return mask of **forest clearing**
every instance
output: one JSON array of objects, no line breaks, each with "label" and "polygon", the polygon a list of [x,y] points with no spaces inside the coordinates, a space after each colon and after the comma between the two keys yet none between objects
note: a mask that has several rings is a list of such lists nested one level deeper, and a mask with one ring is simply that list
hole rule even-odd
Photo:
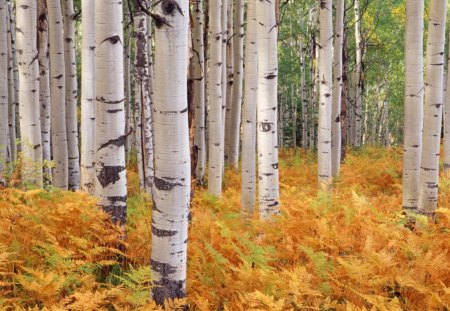
[{"label": "forest clearing", "polygon": [[[280,174],[281,194],[284,202],[281,216],[269,224],[256,218],[248,221],[241,218],[239,201],[240,177],[231,171],[226,172],[226,185],[221,199],[212,198],[202,187],[196,189],[192,205],[192,218],[189,231],[187,301],[192,310],[441,310],[450,304],[450,264],[449,244],[450,210],[442,207],[437,211],[436,224],[428,225],[426,217],[420,218],[414,227],[405,227],[406,218],[401,209],[401,151],[397,149],[370,148],[349,154],[332,194],[318,193],[315,183],[317,165],[311,154],[294,156],[289,152],[281,157]],[[123,254],[117,246],[123,243],[118,237],[119,228],[108,225],[107,215],[97,207],[94,200],[85,194],[58,191],[52,195],[40,189],[27,192],[10,189],[1,193],[0,198],[6,205],[1,208],[0,266],[2,293],[0,308],[41,306],[51,310],[97,310],[114,308],[118,310],[158,310],[148,293],[150,284],[151,208],[148,196],[139,191],[137,173],[129,169],[129,195],[127,235],[122,261],[118,263],[117,254]],[[450,182],[448,177],[441,176],[440,206],[450,206]],[[176,309],[176,303],[171,303],[169,309]]]},{"label": "forest clearing", "polygon": [[0,310],[293,310],[387,310],[448,310],[450,306],[450,203],[450,43],[449,0],[0,0]]}]

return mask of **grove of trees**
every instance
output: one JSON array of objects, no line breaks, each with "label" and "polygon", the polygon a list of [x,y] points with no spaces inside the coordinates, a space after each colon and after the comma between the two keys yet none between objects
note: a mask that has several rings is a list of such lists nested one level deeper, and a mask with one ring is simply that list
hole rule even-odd
[{"label": "grove of trees", "polygon": [[[200,191],[219,207],[230,186],[229,174],[239,175],[240,184],[237,203],[243,223],[259,221],[268,227],[289,216],[284,207],[283,190],[287,188],[285,179],[280,181],[280,165],[286,158],[314,162],[316,197],[326,197],[333,207],[333,195],[340,195],[341,166],[348,165],[347,157],[371,147],[403,148],[401,202],[397,207],[406,220],[405,226],[414,231],[424,217],[432,226],[436,221],[440,175],[450,169],[450,103],[446,40],[450,35],[446,23],[448,2],[444,0],[309,0],[305,1],[211,0],[14,0],[0,0],[0,192],[16,186],[26,189],[43,189],[48,193],[71,191],[90,195],[118,228],[116,260],[125,266],[127,247],[127,207],[136,203],[129,198],[132,172],[137,172],[139,187],[146,199],[140,203],[151,209],[151,220],[147,224],[151,233],[151,287],[148,291],[156,305],[163,306],[168,300],[182,299],[188,295],[188,234],[192,218],[191,205]],[[440,166],[441,148],[444,152],[444,164]],[[255,239],[267,237],[263,231]]]}]

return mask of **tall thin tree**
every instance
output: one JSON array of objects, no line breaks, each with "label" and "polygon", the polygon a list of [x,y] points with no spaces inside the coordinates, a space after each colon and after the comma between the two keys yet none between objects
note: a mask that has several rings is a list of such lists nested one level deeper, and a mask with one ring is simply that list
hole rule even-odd
[{"label": "tall thin tree", "polygon": [[420,183],[418,205],[418,212],[422,214],[433,215],[437,207],[439,168],[440,144],[442,118],[443,92],[444,55],[445,49],[445,33],[447,2],[446,0],[430,0],[429,26],[426,53],[426,68],[424,118],[422,141],[423,150],[422,155],[420,173]]},{"label": "tall thin tree", "polygon": [[68,189],[68,155],[67,142],[66,121],[65,88],[65,72],[64,49],[64,40],[63,27],[60,27],[63,23],[61,4],[60,0],[47,0],[47,4],[49,23],[49,41],[50,45],[49,54],[50,61],[51,113],[52,144],[54,165],[53,174],[53,185],[63,189]]},{"label": "tall thin tree", "polygon": [[36,0],[18,0],[16,3],[16,9],[17,27],[20,31],[17,32],[17,41],[18,59],[20,84],[19,89],[20,117],[20,122],[22,145],[22,149],[24,160],[23,178],[41,187],[43,181],[41,168],[42,158],[42,145],[40,120],[39,97],[39,69],[36,55],[38,55],[37,46],[37,4]]},{"label": "tall thin tree", "polygon": [[100,206],[111,215],[112,221],[123,225],[126,221],[127,193],[127,185],[125,159],[125,144],[126,136],[125,132],[124,87],[123,42],[123,33],[122,22],[123,14],[122,3],[112,0],[96,1],[95,11],[96,29],[95,85],[96,95],[96,114],[95,143],[96,157],[95,170],[96,174],[95,183],[95,194],[99,199]]},{"label": "tall thin tree", "polygon": [[331,168],[331,114],[333,90],[332,73],[332,42],[333,38],[332,15],[332,0],[325,0],[320,2],[319,15],[319,25],[320,29],[319,38],[319,83],[320,87],[319,112],[318,143],[318,172],[319,188],[323,190],[330,190],[332,173]]},{"label": "tall thin tree", "polygon": [[278,100],[277,96],[278,78],[278,55],[277,44],[278,26],[276,16],[276,6],[275,1],[257,1],[256,7],[257,11],[257,34],[258,38],[257,42],[258,58],[258,83],[257,130],[258,152],[259,199],[260,214],[261,218],[268,218],[279,213],[280,206],[279,191],[278,148],[277,117]]},{"label": "tall thin tree", "polygon": [[242,114],[242,185],[241,203],[244,213],[252,215],[255,204],[256,194],[256,159],[255,155],[256,139],[256,109],[258,81],[258,53],[256,45],[257,39],[256,0],[249,0],[247,7],[247,18],[245,42],[245,65],[244,69],[245,87]]},{"label": "tall thin tree", "polygon": [[7,147],[9,143],[8,138],[8,68],[8,55],[7,48],[8,50],[7,37],[8,36],[7,29],[7,16],[8,6],[6,0],[0,0],[0,185],[5,183],[3,176],[3,171],[8,157],[7,152]]},{"label": "tall thin tree", "polygon": [[82,28],[81,59],[82,63],[81,74],[81,81],[82,85],[81,92],[81,148],[81,189],[91,194],[94,194],[95,176],[95,110],[95,50],[96,46],[95,29],[95,2],[91,0],[82,0]]},{"label": "tall thin tree", "polygon": [[404,210],[409,211],[416,211],[418,207],[419,183],[422,146],[423,110],[424,82],[423,59],[424,6],[424,0],[407,0],[406,5],[405,56],[405,79],[404,102],[404,138],[403,171],[403,194],[402,205]]},{"label": "tall thin tree", "polygon": [[154,128],[155,150],[155,176],[153,200],[154,200],[152,219],[152,246],[151,265],[154,278],[153,299],[159,304],[163,304],[166,299],[183,298],[186,294],[186,271],[187,249],[188,219],[191,187],[189,133],[188,119],[187,82],[188,52],[189,0],[176,0],[175,6],[167,5],[166,1],[159,2],[156,7],[156,13],[166,19],[167,24],[157,24],[155,38],[155,49]]}]

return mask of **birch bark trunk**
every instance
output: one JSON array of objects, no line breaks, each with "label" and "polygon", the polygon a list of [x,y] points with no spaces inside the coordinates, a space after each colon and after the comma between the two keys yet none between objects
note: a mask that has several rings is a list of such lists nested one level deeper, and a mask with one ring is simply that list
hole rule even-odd
[{"label": "birch bark trunk", "polygon": [[75,46],[75,23],[74,19],[75,13],[74,11],[73,0],[64,0],[64,34],[65,36],[64,43],[65,63],[66,73],[65,77],[66,81],[66,124],[68,147],[68,189],[74,191],[80,189],[80,172],[78,138],[77,109],[78,89],[77,82]]},{"label": "birch bark trunk", "polygon": [[7,40],[8,36],[7,29],[7,16],[8,6],[6,0],[0,0],[0,186],[5,186],[5,180],[3,174],[6,162],[8,159],[8,130],[8,60],[8,49]]},{"label": "birch bark trunk", "polygon": [[354,145],[357,147],[361,146],[362,142],[362,126],[363,122],[362,99],[362,50],[361,27],[361,21],[362,17],[360,14],[359,0],[354,0],[355,26],[356,52],[355,82],[355,87],[356,91],[355,96],[355,111],[354,116],[355,128],[355,136]]},{"label": "birch bark trunk", "polygon": [[82,41],[81,58],[82,62],[81,77],[82,88],[81,91],[81,145],[81,189],[92,195],[94,194],[95,176],[95,120],[96,116],[95,111],[95,52],[96,45],[95,22],[95,2],[91,0],[82,0]]},{"label": "birch bark trunk", "polygon": [[8,114],[9,142],[10,160],[14,162],[17,160],[16,123],[17,89],[15,84],[18,80],[14,78],[17,74],[17,67],[15,51],[15,37],[13,23],[13,18],[12,14],[11,3],[7,1],[7,25],[6,25],[8,33],[7,43],[8,45],[8,90]]},{"label": "birch bark trunk", "polygon": [[123,16],[122,3],[112,0],[96,1],[95,11],[96,29],[95,84],[96,96],[96,116],[95,143],[96,157],[95,170],[96,174],[95,185],[95,194],[99,199],[100,206],[111,215],[112,221],[123,226],[126,221],[127,193],[127,187],[124,144],[126,139],[124,102],[125,98],[124,90],[123,41],[122,20]]},{"label": "birch bark trunk", "polygon": [[334,72],[334,78],[333,76],[334,86],[332,100],[332,141],[331,145],[332,173],[333,177],[339,177],[341,158],[341,120],[342,82],[342,75],[343,35],[344,22],[345,0],[337,0],[336,5],[336,21],[334,37],[334,64],[333,68]]},{"label": "birch bark trunk", "polygon": [[443,91],[443,81],[446,13],[447,7],[447,0],[430,0],[430,10],[429,25],[426,54],[426,68],[424,118],[422,140],[423,151],[422,154],[420,174],[420,183],[418,205],[418,212],[427,215],[434,215],[437,205],[438,189],[439,167],[440,144],[442,117]]},{"label": "birch bark trunk", "polygon": [[322,0],[319,12],[319,24],[320,28],[319,41],[319,90],[320,94],[319,111],[318,142],[318,176],[319,188],[326,191],[330,190],[332,173],[331,168],[331,116],[333,91],[332,86],[332,40],[333,36],[332,17],[332,5],[331,0]]},{"label": "birch bark trunk", "polygon": [[278,27],[276,17],[276,6],[274,1],[257,1],[256,7],[257,11],[257,20],[258,24],[257,28],[258,72],[258,84],[257,125],[258,155],[259,197],[260,217],[266,219],[279,213],[280,208],[279,195],[278,147],[277,116],[278,101],[277,96],[278,70],[278,58],[277,43]]},{"label": "birch bark trunk", "polygon": [[241,202],[243,209],[244,215],[253,215],[256,198],[256,158],[255,154],[256,150],[256,106],[258,101],[257,97],[258,81],[258,69],[257,30],[256,7],[256,0],[249,0],[247,7],[247,24],[245,38],[245,64],[244,69],[245,87],[242,111],[242,184]]},{"label": "birch bark trunk", "polygon": [[205,99],[205,78],[206,74],[205,69],[205,64],[204,31],[204,19],[203,0],[196,0],[194,5],[193,30],[193,47],[194,53],[193,57],[194,65],[194,95],[195,111],[194,116],[195,120],[194,145],[197,149],[197,158],[196,175],[197,183],[202,184],[204,179],[206,162],[206,148],[205,133],[206,129],[205,122],[205,110],[206,106]]},{"label": "birch bark trunk", "polygon": [[221,196],[222,188],[223,168],[224,128],[223,123],[224,119],[223,110],[223,106],[222,68],[224,67],[222,53],[223,49],[222,44],[223,31],[222,30],[221,17],[222,0],[209,2],[209,34],[210,50],[209,67],[207,85],[207,94],[210,107],[208,117],[208,134],[209,141],[208,150],[209,154],[208,163],[208,192],[213,195],[219,197]]},{"label": "birch bark trunk", "polygon": [[48,20],[46,4],[45,0],[38,0],[38,24],[37,33],[39,73],[39,92],[40,110],[41,130],[42,148],[44,165],[43,170],[44,185],[49,185],[52,183],[50,163],[51,159],[51,122],[50,118],[51,114],[50,105],[50,89],[49,66],[49,52],[48,29]]},{"label": "birch bark trunk", "polygon": [[18,59],[20,84],[19,89],[20,117],[20,123],[23,155],[24,163],[22,176],[25,180],[33,183],[42,188],[42,145],[40,120],[39,97],[39,71],[38,62],[36,56],[38,54],[37,47],[37,4],[36,0],[17,0],[16,7],[17,29],[21,29],[17,33],[17,41]]},{"label": "birch bark trunk", "polygon": [[64,41],[63,27],[61,27],[63,21],[60,0],[47,0],[47,4],[49,23],[49,39],[50,47],[49,52],[50,64],[51,112],[52,146],[54,166],[53,173],[53,183],[56,187],[67,190],[68,186],[68,151],[66,125],[65,71],[64,48]]},{"label": "birch bark trunk", "polygon": [[155,146],[155,165],[154,200],[152,220],[152,248],[151,265],[154,278],[153,298],[158,304],[163,305],[165,299],[183,298],[186,294],[186,270],[188,225],[191,183],[190,172],[190,159],[187,90],[187,76],[189,43],[188,44],[189,12],[189,0],[166,1],[157,3],[156,12],[167,20],[171,27],[163,24],[156,27],[155,44],[154,130]]}]

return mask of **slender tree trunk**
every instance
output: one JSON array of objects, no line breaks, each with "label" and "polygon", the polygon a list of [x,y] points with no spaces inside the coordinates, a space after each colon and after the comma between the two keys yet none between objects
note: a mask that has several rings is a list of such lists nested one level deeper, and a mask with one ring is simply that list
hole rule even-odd
[{"label": "slender tree trunk", "polygon": [[222,0],[221,17],[219,18],[221,23],[222,39],[221,37],[222,43],[222,68],[221,76],[222,98],[222,134],[223,146],[221,150],[222,155],[221,156],[223,164],[222,165],[222,170],[224,169],[225,163],[228,159],[228,153],[227,140],[228,138],[226,134],[227,114],[227,103],[228,99],[227,95],[228,69],[227,46],[229,35],[230,35],[228,25],[228,11],[229,7],[228,2],[234,0]]},{"label": "slender tree trunk", "polygon": [[6,0],[0,0],[0,186],[5,185],[5,182],[3,174],[4,169],[8,156],[7,151],[7,147],[9,143],[8,138],[8,88],[8,48],[7,17],[8,5]]},{"label": "slender tree trunk", "polygon": [[17,99],[16,95],[16,87],[15,82],[17,82],[15,77],[17,73],[17,67],[15,51],[15,37],[13,25],[13,18],[12,13],[11,6],[10,2],[7,2],[7,21],[8,36],[7,40],[8,48],[8,104],[8,116],[9,140],[10,160],[14,162],[17,160],[16,125],[16,108],[17,104],[16,99]]},{"label": "slender tree trunk", "polygon": [[206,129],[205,122],[205,110],[206,106],[205,99],[205,79],[206,75],[205,70],[205,59],[204,55],[205,51],[204,46],[204,21],[203,0],[196,0],[194,5],[193,28],[193,49],[194,53],[193,57],[194,67],[194,94],[195,112],[194,114],[195,122],[194,145],[197,150],[197,156],[196,175],[197,183],[202,184],[204,180],[206,161],[206,148],[205,133]]},{"label": "slender tree trunk", "polygon": [[[447,72],[446,81],[444,85],[447,88],[444,92],[445,97],[443,98],[444,104],[444,145],[444,171],[448,173],[450,170],[450,79],[449,75],[450,69],[450,53],[448,56],[447,63],[448,67],[447,68]],[[450,39],[450,32],[449,37]]]},{"label": "slender tree trunk", "polygon": [[[8,2],[9,13],[10,17],[9,25],[11,30],[10,32],[11,36],[11,49],[13,65],[13,73],[14,95],[15,102],[14,115],[14,126],[15,130],[16,138],[21,138],[20,126],[19,122],[20,118],[19,111],[19,73],[17,53],[16,42],[16,28],[13,6],[12,2]],[[22,148],[20,140],[15,142],[16,158],[18,152],[22,151]],[[12,116],[10,119],[12,120]]]},{"label": "slender tree trunk", "polygon": [[125,151],[127,158],[127,163],[128,165],[131,157],[131,153],[130,153],[132,146],[135,146],[135,141],[134,139],[136,130],[134,124],[131,94],[132,90],[131,85],[131,53],[132,29],[133,25],[131,25],[131,12],[128,6],[129,2],[128,1],[124,1],[124,44],[124,70],[125,92],[126,125],[125,128],[128,129],[133,128],[133,133],[127,137],[125,145]]},{"label": "slender tree trunk", "polygon": [[[348,134],[349,114],[347,109],[348,105],[349,82],[348,79],[348,57],[347,38],[346,27],[344,27],[343,40],[343,49],[342,60],[343,68],[342,79],[341,102],[341,115],[340,113],[341,121],[341,162],[345,160],[346,155],[347,139]],[[344,26],[346,22],[345,14],[344,10]]]},{"label": "slender tree trunk", "polygon": [[222,2],[220,0],[209,2],[209,36],[210,48],[209,67],[207,86],[208,100],[210,107],[208,117],[209,151],[208,166],[208,193],[220,197],[222,190],[223,164],[223,152],[224,142],[223,129],[223,118],[222,77],[223,60],[222,53],[223,49],[222,44],[222,37],[223,35],[221,23],[221,12]]},{"label": "slender tree trunk", "polygon": [[331,169],[331,120],[332,96],[333,92],[332,85],[332,40],[333,36],[332,17],[332,7],[331,0],[325,0],[321,2],[319,14],[320,35],[319,36],[319,63],[320,91],[319,114],[318,141],[318,177],[320,190],[329,190],[331,185],[332,170]]},{"label": "slender tree trunk", "polygon": [[126,221],[127,187],[124,146],[126,137],[125,131],[124,88],[123,46],[122,3],[112,0],[96,1],[95,11],[96,31],[95,82],[96,100],[96,114],[95,143],[96,157],[95,170],[96,174],[95,183],[95,194],[99,199],[100,206],[111,215],[113,222],[124,225]]},{"label": "slender tree trunk", "polygon": [[258,38],[257,42],[258,58],[258,87],[257,126],[258,153],[259,197],[260,217],[266,219],[279,213],[280,206],[279,191],[278,152],[277,114],[278,58],[277,43],[278,27],[276,17],[276,6],[274,1],[257,1],[257,34]]},{"label": "slender tree trunk", "polygon": [[445,36],[445,31],[447,0],[430,0],[430,6],[429,27],[428,34],[426,56],[426,69],[424,119],[422,141],[423,150],[420,169],[420,183],[418,205],[418,212],[427,215],[434,215],[437,206],[439,167],[440,144],[442,117],[443,91],[444,58]]},{"label": "slender tree trunk", "polygon": [[[147,18],[146,14],[140,9],[136,2],[134,16],[134,31],[136,58],[135,59],[135,106],[139,108],[140,116],[140,134],[137,138],[139,141],[141,157],[141,162],[137,165],[142,166],[143,180],[142,178],[143,187],[150,196],[152,192],[153,178],[154,173],[153,166],[153,143],[151,125],[152,127],[151,112],[150,83],[148,57],[148,45]],[[139,0],[143,6],[147,6],[146,1]]]},{"label": "slender tree trunk", "polygon": [[22,146],[24,161],[23,176],[24,180],[34,183],[38,186],[42,186],[42,170],[40,169],[42,161],[42,143],[41,134],[39,100],[39,71],[38,62],[36,56],[38,54],[37,47],[36,31],[37,27],[37,4],[36,0],[17,0],[16,4],[17,28],[21,30],[17,34],[17,49],[22,52],[18,54],[19,73],[20,83],[19,92],[20,114],[20,123],[22,139]]},{"label": "slender tree trunk", "polygon": [[245,88],[242,112],[242,187],[241,202],[244,214],[253,215],[256,196],[256,159],[255,155],[256,139],[256,114],[258,79],[258,61],[257,38],[256,0],[249,0],[247,7],[247,25],[245,37],[245,64],[244,68]]},{"label": "slender tree trunk", "polygon": [[297,102],[295,96],[295,89],[293,86],[291,89],[291,110],[292,130],[292,145],[293,151],[295,156],[297,152]]},{"label": "slender tree trunk", "polygon": [[78,91],[76,71],[75,38],[75,23],[74,19],[75,13],[74,11],[73,0],[64,0],[64,34],[65,36],[64,43],[65,63],[66,73],[65,77],[66,81],[66,124],[68,147],[68,188],[73,191],[80,189],[80,172],[78,140],[77,107]]},{"label": "slender tree trunk", "polygon": [[[315,145],[315,119],[316,121],[315,112],[315,85],[316,87],[315,78],[315,70],[317,62],[316,57],[316,45],[315,34],[311,31],[310,53],[309,57],[310,57],[310,87],[309,110],[309,115],[311,116],[309,124],[309,148],[314,151]],[[312,13],[310,13],[310,24],[312,24]],[[312,27],[311,30],[312,31]]]},{"label": "slender tree trunk", "polygon": [[355,26],[356,50],[356,56],[355,79],[355,87],[356,91],[355,96],[355,133],[355,141],[354,143],[356,147],[361,146],[362,142],[362,126],[363,122],[362,101],[362,52],[361,25],[361,21],[362,17],[360,14],[359,0],[354,0]]},{"label": "slender tree trunk", "polygon": [[50,62],[51,110],[52,144],[53,152],[53,160],[55,166],[53,172],[53,183],[56,187],[67,190],[68,186],[68,157],[66,123],[65,72],[64,49],[64,37],[62,24],[63,24],[61,5],[59,0],[47,0],[47,4],[49,23]]},{"label": "slender tree trunk", "polygon": [[81,189],[91,194],[94,194],[95,176],[95,121],[96,116],[95,111],[95,50],[96,46],[95,29],[95,2],[91,0],[82,0],[82,45],[81,58],[82,62],[81,75],[82,90],[81,95],[81,182]]},{"label": "slender tree trunk", "polygon": [[165,18],[172,27],[165,25],[157,26],[155,38],[155,77],[154,100],[155,173],[154,194],[154,202],[152,220],[152,250],[151,263],[154,280],[153,299],[159,304],[163,304],[165,299],[183,298],[186,294],[186,272],[188,221],[191,185],[190,174],[190,161],[187,91],[188,48],[189,8],[188,0],[176,0],[177,6],[173,7],[165,6],[163,2],[157,5],[156,12]]},{"label": "slender tree trunk", "polygon": [[231,116],[231,121],[229,135],[230,142],[229,151],[229,166],[235,170],[238,170],[240,140],[241,118],[241,110],[243,91],[243,63],[244,23],[244,0],[236,0],[234,8],[234,24],[233,45],[234,53],[233,62],[234,60],[232,91]]},{"label": "slender tree trunk", "polygon": [[[300,61],[300,84],[301,88],[300,93],[302,112],[301,124],[302,128],[302,148],[306,151],[308,147],[308,136],[307,127],[309,118],[308,109],[307,91],[306,84],[306,79],[305,75],[306,69],[305,54],[306,50],[304,44],[304,40],[302,35],[300,35],[299,41]],[[300,24],[303,29],[303,18],[300,18]],[[297,114],[295,114],[295,120],[297,120]]]},{"label": "slender tree trunk", "polygon": [[333,177],[339,177],[341,158],[341,121],[342,83],[342,78],[343,70],[342,72],[343,38],[344,18],[345,4],[345,0],[337,0],[336,5],[336,22],[334,36],[334,64],[333,68],[334,72],[334,86],[332,100],[332,141],[331,145],[332,173]]},{"label": "slender tree trunk", "polygon": [[51,125],[50,94],[49,59],[48,24],[48,20],[46,4],[45,0],[38,0],[38,25],[37,32],[39,72],[39,91],[41,131],[42,147],[44,166],[43,170],[44,176],[44,184],[47,185],[51,184],[52,180],[51,175],[51,169],[49,164],[51,160]]}]

